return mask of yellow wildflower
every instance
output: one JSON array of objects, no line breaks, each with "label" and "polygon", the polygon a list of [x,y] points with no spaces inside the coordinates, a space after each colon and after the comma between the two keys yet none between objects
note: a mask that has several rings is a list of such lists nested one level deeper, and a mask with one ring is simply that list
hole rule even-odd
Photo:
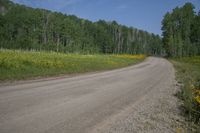
[{"label": "yellow wildflower", "polygon": [[199,104],[200,104],[200,96],[196,96],[195,98],[194,96],[195,101]]}]

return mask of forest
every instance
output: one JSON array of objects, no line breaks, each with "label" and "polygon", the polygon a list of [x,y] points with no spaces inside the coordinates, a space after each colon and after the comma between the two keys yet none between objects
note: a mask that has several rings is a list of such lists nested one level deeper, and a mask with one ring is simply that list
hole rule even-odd
[{"label": "forest", "polygon": [[171,12],[166,13],[162,22],[163,38],[163,45],[167,55],[173,57],[180,57],[189,56],[200,55],[200,10],[198,14],[194,11],[195,6],[190,3],[186,3],[183,7],[177,7]]},{"label": "forest", "polygon": [[68,53],[79,53],[90,54],[94,53],[121,54],[136,54],[157,55],[173,57],[178,57],[200,55],[200,12],[195,14],[195,7],[190,2],[181,7],[176,7],[173,11],[165,13],[162,23],[162,36],[161,36],[131,27],[129,27],[119,24],[115,21],[108,22],[103,20],[100,20],[96,22],[92,22],[88,20],[79,18],[73,15],[68,15],[43,9],[36,9],[17,4],[7,0],[0,0],[0,48],[9,49],[35,50],[44,51],[52,51]]},{"label": "forest", "polygon": [[112,54],[110,53],[121,54],[125,53],[128,54],[141,54],[158,55],[162,53],[163,51],[161,43],[161,37],[158,35],[134,28],[118,24],[116,21],[108,22],[101,20],[96,22],[92,22],[88,20],[79,18],[73,15],[68,15],[57,12],[54,12],[42,9],[35,9],[14,3],[10,1],[6,0],[0,0],[0,40],[1,38],[0,46],[1,48],[12,49],[37,50],[54,51],[68,53],[105,53]]}]

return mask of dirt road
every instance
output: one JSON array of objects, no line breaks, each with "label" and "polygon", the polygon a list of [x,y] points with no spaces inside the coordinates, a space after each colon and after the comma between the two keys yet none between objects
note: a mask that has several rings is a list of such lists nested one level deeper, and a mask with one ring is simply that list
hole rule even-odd
[{"label": "dirt road", "polygon": [[[174,82],[174,70],[171,64],[167,60],[160,58],[150,57],[143,62],[139,64],[125,68],[104,72],[92,74],[86,74],[69,78],[64,78],[44,81],[24,83],[22,84],[4,85],[0,86],[0,133],[63,133],[114,132],[125,132],[129,128],[131,128],[130,132],[137,132],[133,125],[130,125],[123,131],[118,124],[116,128],[112,128],[120,121],[125,121],[127,115],[137,116],[139,114],[132,114],[139,112],[137,111],[140,107],[144,112],[146,110],[143,103],[145,98],[147,102],[157,98],[161,96],[160,92],[165,91],[173,86]],[[119,123],[125,127],[123,123]]]}]

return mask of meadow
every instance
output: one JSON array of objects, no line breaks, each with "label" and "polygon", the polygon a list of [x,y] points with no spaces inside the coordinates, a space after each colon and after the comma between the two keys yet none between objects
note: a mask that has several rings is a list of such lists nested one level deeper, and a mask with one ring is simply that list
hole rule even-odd
[{"label": "meadow", "polygon": [[178,81],[181,85],[181,92],[178,93],[179,98],[183,100],[183,103],[184,111],[188,119],[200,126],[200,56],[195,56],[193,57],[174,58],[171,61],[174,65],[177,71],[176,76]]},{"label": "meadow", "polygon": [[118,68],[123,67],[137,63],[145,59],[145,55],[97,55],[99,54],[93,55],[70,54],[51,52],[26,51],[16,50],[6,50],[2,49],[1,51],[0,49],[0,80],[2,81],[9,80],[13,80],[30,79],[40,77],[46,77],[55,75],[68,74],[80,73],[96,71],[115,69]]}]

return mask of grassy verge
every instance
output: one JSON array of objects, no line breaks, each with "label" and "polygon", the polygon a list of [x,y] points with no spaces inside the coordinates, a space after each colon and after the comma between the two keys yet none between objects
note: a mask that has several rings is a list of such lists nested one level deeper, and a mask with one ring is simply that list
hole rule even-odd
[{"label": "grassy verge", "polygon": [[90,55],[70,54],[66,54],[51,52],[36,52],[24,51],[4,50],[0,50],[0,79],[1,81],[8,80],[15,80],[31,78],[36,77],[44,77],[53,75],[66,74],[79,73],[95,71],[113,69],[123,67],[140,62],[140,61],[144,60],[145,56],[143,55]]},{"label": "grassy verge", "polygon": [[191,57],[177,58],[173,58],[171,61],[174,65],[177,71],[177,79],[182,85],[181,92],[177,95],[183,100],[184,106],[183,104],[186,117],[187,115],[190,121],[195,123],[199,129],[200,123],[200,56],[195,56],[197,57]]}]

